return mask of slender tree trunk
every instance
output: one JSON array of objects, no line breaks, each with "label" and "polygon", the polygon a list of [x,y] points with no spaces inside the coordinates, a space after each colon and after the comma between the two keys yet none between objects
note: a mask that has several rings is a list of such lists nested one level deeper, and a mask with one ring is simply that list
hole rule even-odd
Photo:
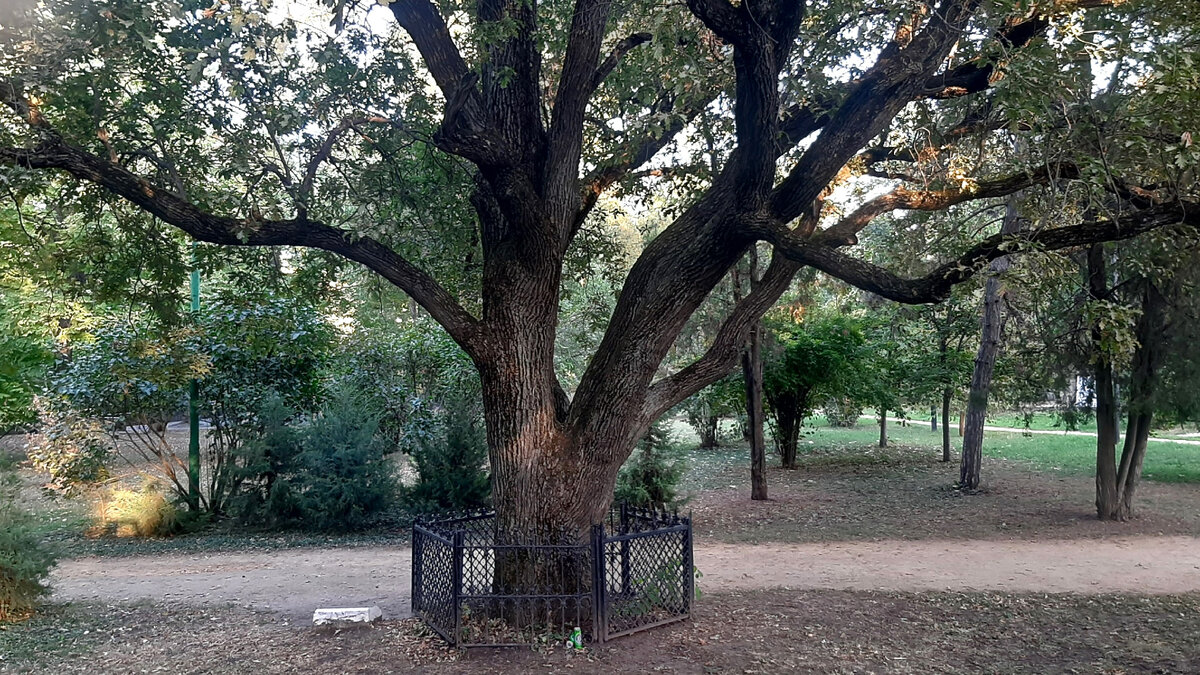
[{"label": "slender tree trunk", "polygon": [[938,429],[938,412],[936,406],[931,406],[931,419],[930,417],[931,431],[935,433]]},{"label": "slender tree trunk", "polygon": [[[1112,362],[1102,348],[1102,333],[1098,323],[1091,327],[1092,346],[1096,356],[1093,372],[1096,403],[1097,441],[1096,487],[1096,506],[1098,518],[1105,520],[1120,520],[1117,483],[1116,446],[1118,435],[1118,426]],[[1089,294],[1092,299],[1098,301],[1108,300],[1109,295],[1105,266],[1103,246],[1098,244],[1089,248],[1087,259],[1087,267]]]},{"label": "slender tree trunk", "polygon": [[719,418],[714,415],[707,415],[699,418],[700,448],[715,448],[719,446],[719,435],[718,431],[719,423]]},{"label": "slender tree trunk", "polygon": [[1156,287],[1146,280],[1143,284],[1142,303],[1142,314],[1138,321],[1136,331],[1138,345],[1134,353],[1130,386],[1129,414],[1123,450],[1117,472],[1116,485],[1119,501],[1116,511],[1119,520],[1125,520],[1133,516],[1133,500],[1141,473],[1153,417],[1153,402],[1162,352],[1161,347],[1165,301]]},{"label": "slender tree trunk", "polygon": [[764,500],[768,499],[765,471],[766,471],[762,374],[761,335],[762,326],[758,324],[751,329],[748,348],[742,355],[743,371],[746,384],[748,423],[751,429],[750,452],[751,500]]},{"label": "slender tree trunk", "polygon": [[1118,512],[1120,520],[1127,520],[1134,515],[1133,502],[1137,485],[1140,479],[1152,420],[1152,412],[1145,412],[1136,415],[1136,421],[1132,415],[1127,426],[1125,443],[1118,475],[1118,486],[1120,497]]},{"label": "slender tree trunk", "polygon": [[882,449],[887,447],[887,409],[881,409],[879,420],[879,425],[880,431],[878,444]]},{"label": "slender tree trunk", "polygon": [[777,417],[777,430],[780,436],[779,443],[781,458],[781,467],[785,469],[797,469],[797,451],[800,423],[798,416],[791,414],[784,414]]},{"label": "slender tree trunk", "polygon": [[[989,394],[996,357],[999,352],[1002,322],[1001,317],[1001,294],[999,275],[1009,268],[1008,256],[994,260],[990,265],[991,275],[986,282],[981,327],[981,340],[975,361],[969,392],[962,453],[959,485],[961,489],[974,490],[980,486],[983,436]],[[1010,197],[1007,203],[1005,218],[1001,230],[1005,234],[1017,232],[1021,222],[1016,211],[1015,199]]]},{"label": "slender tree trunk", "polygon": [[950,420],[950,408],[951,404],[952,390],[947,387],[942,391],[942,404],[941,408],[942,422],[942,461],[947,463],[951,461]]}]

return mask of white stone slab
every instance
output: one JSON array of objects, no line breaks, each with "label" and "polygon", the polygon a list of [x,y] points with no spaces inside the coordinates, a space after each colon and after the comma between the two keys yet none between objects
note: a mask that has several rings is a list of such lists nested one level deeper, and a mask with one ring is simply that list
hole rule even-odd
[{"label": "white stone slab", "polygon": [[369,607],[347,608],[321,608],[314,611],[313,620],[314,625],[323,625],[336,622],[358,622],[369,623],[382,618],[382,610],[377,606]]}]

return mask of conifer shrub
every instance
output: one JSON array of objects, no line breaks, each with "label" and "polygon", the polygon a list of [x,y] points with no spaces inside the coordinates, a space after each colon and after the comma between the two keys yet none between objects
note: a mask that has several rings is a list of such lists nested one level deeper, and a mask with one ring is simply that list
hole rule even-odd
[{"label": "conifer shrub", "polygon": [[20,483],[10,461],[0,456],[0,623],[25,619],[33,613],[38,599],[49,591],[45,581],[55,562],[54,552],[37,536],[32,517],[18,503]]},{"label": "conifer shrub", "polygon": [[676,508],[686,501],[679,495],[679,484],[686,466],[678,448],[673,444],[669,433],[664,426],[655,422],[619,472],[615,492],[615,501],[637,506],[657,508]]}]

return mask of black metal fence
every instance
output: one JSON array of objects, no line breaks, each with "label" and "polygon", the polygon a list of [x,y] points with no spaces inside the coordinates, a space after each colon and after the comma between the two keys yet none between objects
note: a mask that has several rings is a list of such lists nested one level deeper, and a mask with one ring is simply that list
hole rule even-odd
[{"label": "black metal fence", "polygon": [[420,519],[413,525],[412,612],[454,646],[518,646],[566,640],[577,626],[588,641],[599,642],[690,617],[694,587],[691,521],[677,514],[622,505],[612,510],[605,522],[593,526],[585,543],[572,538],[550,536],[514,541],[497,530],[493,511]]}]

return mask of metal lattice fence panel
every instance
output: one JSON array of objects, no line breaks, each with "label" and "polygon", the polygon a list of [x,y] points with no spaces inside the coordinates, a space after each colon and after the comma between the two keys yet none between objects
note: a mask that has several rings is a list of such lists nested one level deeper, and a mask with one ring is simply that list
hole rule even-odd
[{"label": "metal lattice fence panel", "polygon": [[444,538],[418,525],[413,527],[412,548],[412,612],[444,638],[452,642],[456,624],[456,596],[454,587],[455,561],[453,540]]},{"label": "metal lattice fence panel", "polygon": [[494,513],[482,512],[419,521],[413,528],[413,611],[454,646],[513,646],[561,642],[577,628],[589,639],[598,642],[690,616],[692,585],[691,521],[666,512],[620,507],[601,525],[594,526],[586,540],[576,536],[509,537],[497,531]]},{"label": "metal lattice fence panel", "polygon": [[672,526],[605,537],[605,640],[641,630],[690,617],[693,582],[690,521]]}]

